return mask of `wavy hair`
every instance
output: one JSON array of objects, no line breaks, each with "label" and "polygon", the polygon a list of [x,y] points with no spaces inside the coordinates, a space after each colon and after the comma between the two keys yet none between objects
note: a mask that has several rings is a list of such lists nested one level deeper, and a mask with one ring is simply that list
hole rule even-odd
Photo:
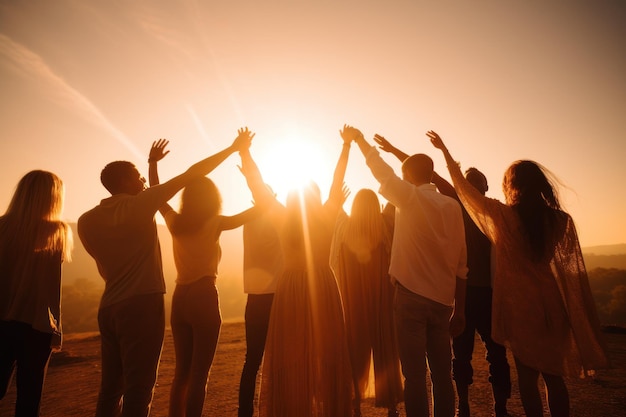
[{"label": "wavy hair", "polygon": [[507,203],[518,213],[529,246],[529,250],[533,258],[538,261],[545,260],[550,257],[555,243],[560,237],[562,230],[562,221],[563,215],[557,189],[555,185],[558,181],[551,172],[536,162],[527,160],[518,160],[511,165],[505,173],[503,181],[503,190]]},{"label": "wavy hair", "polygon": [[191,234],[207,221],[221,213],[222,203],[221,195],[217,187],[213,181],[206,177],[200,177],[187,185],[183,190],[181,196],[179,215],[174,218],[171,228],[173,234],[178,235]]},{"label": "wavy hair", "polygon": [[0,219],[0,238],[5,246],[3,249],[10,248],[19,256],[26,257],[33,253],[41,253],[60,254],[62,260],[71,260],[72,240],[72,232],[67,223],[61,220],[64,201],[64,186],[62,180],[53,173],[41,170],[33,170],[24,175],[17,184],[16,189],[5,213]]}]

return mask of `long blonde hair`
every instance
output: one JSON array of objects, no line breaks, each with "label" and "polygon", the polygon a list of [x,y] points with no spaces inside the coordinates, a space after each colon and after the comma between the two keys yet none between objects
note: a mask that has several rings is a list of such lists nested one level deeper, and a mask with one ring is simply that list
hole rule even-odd
[{"label": "long blonde hair", "polygon": [[381,243],[389,246],[391,238],[382,214],[379,200],[375,192],[369,189],[361,189],[356,193],[351,209],[351,213],[346,225],[342,239],[345,245],[360,258],[367,258],[371,252]]},{"label": "long blonde hair", "polygon": [[0,219],[0,238],[2,242],[3,249],[11,247],[14,253],[25,256],[37,252],[60,254],[62,260],[69,261],[71,257],[72,243],[72,235],[70,227],[61,218],[63,212],[64,194],[64,186],[62,180],[53,173],[41,170],[34,170],[29,172],[20,179],[6,212]]}]

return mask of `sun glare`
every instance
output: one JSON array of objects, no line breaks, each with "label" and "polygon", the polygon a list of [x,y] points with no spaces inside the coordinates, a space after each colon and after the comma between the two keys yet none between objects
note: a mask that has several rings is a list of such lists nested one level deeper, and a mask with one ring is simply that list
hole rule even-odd
[{"label": "sun glare", "polygon": [[320,147],[313,141],[305,136],[297,135],[282,138],[278,138],[257,151],[253,149],[253,156],[257,162],[266,183],[273,189],[280,201],[285,202],[286,195],[290,190],[300,188],[311,180],[316,182],[321,189],[328,186],[327,182],[332,178],[331,166],[332,162],[328,161]]}]

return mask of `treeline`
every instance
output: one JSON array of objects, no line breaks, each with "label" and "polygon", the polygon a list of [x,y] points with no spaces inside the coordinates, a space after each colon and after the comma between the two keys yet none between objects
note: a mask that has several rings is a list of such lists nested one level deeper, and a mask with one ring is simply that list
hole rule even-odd
[{"label": "treeline", "polygon": [[[97,315],[100,299],[104,289],[104,281],[100,279],[77,278],[71,284],[62,286],[62,320],[63,330],[66,334],[98,331]],[[221,277],[218,281],[218,288],[220,295],[220,306],[223,320],[243,320],[246,298],[236,280]],[[168,290],[165,297],[166,326],[169,326],[169,313],[171,309],[171,301],[174,284],[167,286]]]},{"label": "treeline", "polygon": [[[97,319],[97,314],[99,302],[104,286],[103,281],[84,278],[79,278],[70,285],[63,286],[62,300],[63,328],[65,333],[89,332],[98,330]],[[626,326],[626,269],[610,268],[595,268],[589,272],[589,279],[601,323],[611,325]],[[218,284],[220,295],[220,304],[223,320],[235,320],[242,319],[245,306],[245,297],[236,280],[228,279],[219,279]],[[169,324],[169,315],[173,286],[170,286],[171,290],[166,295],[165,301],[167,314],[166,319]]]},{"label": "treeline", "polygon": [[626,326],[626,269],[608,268],[595,268],[589,272],[589,280],[593,295],[597,308],[601,324]]}]

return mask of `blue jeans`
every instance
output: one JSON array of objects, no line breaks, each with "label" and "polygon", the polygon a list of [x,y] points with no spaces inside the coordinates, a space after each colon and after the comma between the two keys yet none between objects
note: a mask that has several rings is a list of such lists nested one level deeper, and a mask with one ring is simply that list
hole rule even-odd
[{"label": "blue jeans", "polygon": [[406,413],[407,417],[429,417],[429,405],[426,378],[427,374],[427,360],[432,383],[432,394],[434,417],[453,417],[455,413],[455,395],[451,370],[451,337],[449,331],[449,322],[452,312],[452,307],[435,302],[412,292],[397,283],[395,292],[394,311],[399,352],[403,374],[405,379],[404,396]]},{"label": "blue jeans", "polygon": [[163,293],[134,296],[119,303],[99,309],[98,320],[101,337],[102,371],[101,383],[96,410],[96,417],[145,417],[149,415],[153,392],[157,377],[158,367],[164,337],[165,321]]},{"label": "blue jeans", "polygon": [[15,321],[0,321],[0,400],[4,397],[6,393],[16,367],[17,367],[17,397],[15,412],[15,417],[39,417],[40,402],[47,368],[51,352],[51,342],[52,334],[42,332],[35,330],[28,324]]},{"label": "blue jeans", "polygon": [[245,361],[241,376],[239,394],[239,404],[238,417],[252,417],[254,412],[254,399],[257,375],[260,366],[263,358],[271,310],[274,294],[249,294],[247,300],[245,312],[246,350],[246,354]]}]

